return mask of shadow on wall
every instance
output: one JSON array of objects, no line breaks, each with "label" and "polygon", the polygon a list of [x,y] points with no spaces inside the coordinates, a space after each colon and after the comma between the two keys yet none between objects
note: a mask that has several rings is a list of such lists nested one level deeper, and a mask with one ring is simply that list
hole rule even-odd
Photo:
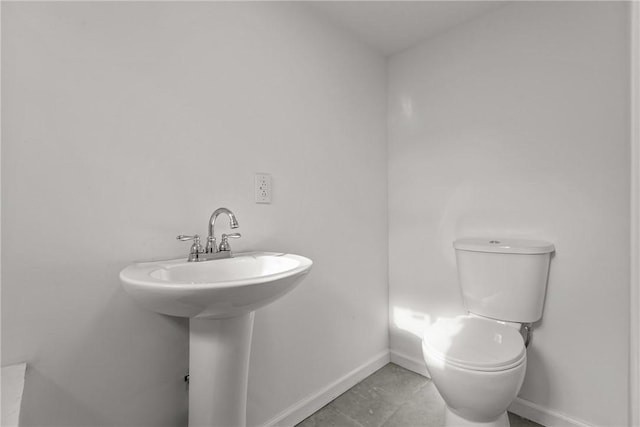
[{"label": "shadow on wall", "polygon": [[[74,396],[67,390],[60,386],[52,379],[47,377],[37,368],[30,366],[27,372],[27,376],[20,421],[21,425],[30,426],[35,426],[40,425],[41,420],[31,415],[36,413],[58,414],[53,416],[58,420],[70,419],[69,415],[59,414],[60,411],[64,411],[69,408],[74,408],[74,425],[81,426],[90,426],[109,425],[111,420],[93,410]],[[34,406],[39,407],[37,410],[32,409]],[[54,425],[62,425],[57,423]]]},{"label": "shadow on wall", "polygon": [[[31,360],[27,371],[20,426],[53,426],[80,427],[118,425],[158,426],[165,425],[185,425],[187,420],[187,391],[182,379],[188,370],[188,323],[183,319],[160,315],[142,310],[130,298],[120,286],[112,286],[102,302],[93,319],[85,320],[74,333],[63,334],[56,342],[57,350],[48,358]],[[158,395],[163,400],[181,405],[176,412],[175,407],[157,408]],[[167,342],[175,342],[175,335],[184,339],[184,345],[177,348],[167,348]],[[158,363],[157,354],[163,354],[164,365]],[[158,331],[150,335],[153,325],[159,325]],[[149,421],[148,413],[152,413],[154,418]]]}]

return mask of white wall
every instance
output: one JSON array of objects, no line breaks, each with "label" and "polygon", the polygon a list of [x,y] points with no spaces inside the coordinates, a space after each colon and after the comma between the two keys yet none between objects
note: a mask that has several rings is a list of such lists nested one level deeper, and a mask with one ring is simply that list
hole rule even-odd
[{"label": "white wall", "polygon": [[544,318],[537,326],[528,356],[528,372],[520,397],[549,410],[598,426],[627,426],[628,341],[629,325],[629,107],[628,4],[621,2],[515,2],[441,35],[389,59],[389,210],[391,351],[407,359],[421,360],[419,333],[423,324],[440,316],[450,316],[463,312],[457,284],[452,240],[464,236],[513,236],[544,239],[554,242],[558,250],[551,267]]},{"label": "white wall", "polygon": [[[23,419],[24,425],[105,426],[174,426],[186,423],[187,321],[143,311],[121,290],[117,272],[133,260],[186,256],[189,244],[174,241],[178,233],[206,233],[206,223],[213,209],[224,205],[237,213],[243,238],[233,242],[235,250],[276,250],[303,254],[315,260],[312,272],[296,290],[256,315],[249,385],[248,420],[251,425],[262,423],[387,349],[386,129],[385,60],[291,3],[2,3],[2,364],[29,361]],[[253,173],[272,173],[274,189],[272,205],[253,204]]]}]

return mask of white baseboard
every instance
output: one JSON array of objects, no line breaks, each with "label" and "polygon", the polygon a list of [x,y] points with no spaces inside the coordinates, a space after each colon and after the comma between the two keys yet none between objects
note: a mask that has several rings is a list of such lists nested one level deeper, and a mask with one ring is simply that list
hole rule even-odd
[{"label": "white baseboard", "polygon": [[413,358],[406,355],[393,350],[390,350],[390,361],[402,367],[411,371],[419,374],[428,378],[430,378],[430,375],[427,370],[424,360],[418,359]]},{"label": "white baseboard", "polygon": [[522,417],[530,420],[547,427],[565,427],[569,426],[582,427],[593,427],[592,425],[586,422],[572,418],[566,415],[518,397],[509,407],[509,411]]},{"label": "white baseboard", "polygon": [[325,387],[319,391],[303,399],[281,412],[263,425],[263,427],[273,427],[278,426],[287,427],[294,426],[323,407],[361,381],[390,362],[390,355],[387,349],[367,361],[360,366]]}]

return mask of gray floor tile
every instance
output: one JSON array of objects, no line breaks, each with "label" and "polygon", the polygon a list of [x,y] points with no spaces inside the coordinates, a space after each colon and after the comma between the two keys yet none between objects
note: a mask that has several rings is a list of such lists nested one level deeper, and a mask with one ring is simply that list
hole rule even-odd
[{"label": "gray floor tile", "polygon": [[530,420],[524,418],[512,413],[508,413],[509,419],[511,426],[512,427],[545,427]]},{"label": "gray floor tile", "polygon": [[427,383],[416,392],[412,398],[400,406],[398,410],[387,420],[383,427],[441,427],[444,423],[444,402],[431,382],[427,380]]},{"label": "gray floor tile", "polygon": [[336,398],[330,405],[343,414],[355,420],[365,427],[381,427],[386,421],[397,409],[397,405],[387,400],[384,395],[373,389],[363,382],[361,382],[345,393]]},{"label": "gray floor tile", "polygon": [[330,405],[327,405],[297,425],[296,427],[362,427],[360,424],[338,411]]},{"label": "gray floor tile", "polygon": [[[444,402],[430,380],[424,377],[393,364],[388,364],[343,394],[295,427],[441,427],[444,423]],[[508,413],[511,427],[544,427],[536,423],[513,414]]]},{"label": "gray floor tile", "polygon": [[401,405],[413,397],[415,393],[429,382],[428,378],[423,377],[394,364],[390,363],[364,380],[363,383],[384,396],[389,401],[397,405]]}]

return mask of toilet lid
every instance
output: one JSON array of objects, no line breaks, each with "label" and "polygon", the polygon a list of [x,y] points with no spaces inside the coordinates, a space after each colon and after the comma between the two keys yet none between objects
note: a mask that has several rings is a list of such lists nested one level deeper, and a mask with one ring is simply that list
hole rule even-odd
[{"label": "toilet lid", "polygon": [[522,337],[516,329],[493,320],[464,316],[460,316],[452,319],[440,319],[425,331],[423,342],[423,350],[431,355],[452,365],[467,369],[485,371],[492,371],[505,370],[519,365],[526,356],[526,351]]}]

